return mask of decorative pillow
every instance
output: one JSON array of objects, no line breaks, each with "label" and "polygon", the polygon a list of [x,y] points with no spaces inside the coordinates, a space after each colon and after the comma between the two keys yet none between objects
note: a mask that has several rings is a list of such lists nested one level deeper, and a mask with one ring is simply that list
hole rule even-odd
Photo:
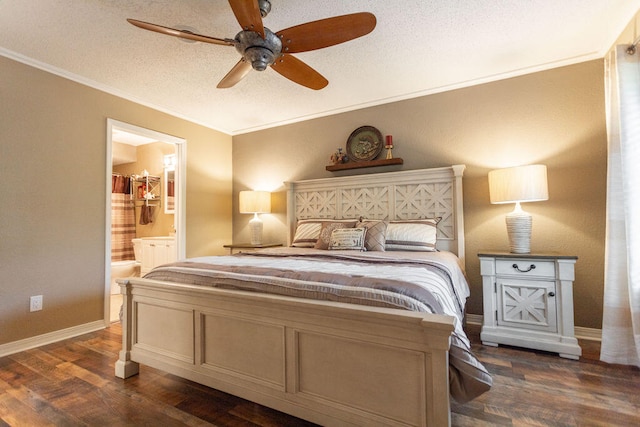
[{"label": "decorative pillow", "polygon": [[363,227],[358,228],[339,228],[332,231],[328,250],[357,250],[361,251],[365,250],[365,237],[367,233],[367,228]]},{"label": "decorative pillow", "polygon": [[297,247],[302,247],[313,248],[319,236],[323,221],[327,219],[307,219],[298,221],[294,237],[292,242],[292,246]]},{"label": "decorative pillow", "polygon": [[337,220],[335,221],[326,221],[322,222],[321,230],[320,231],[319,236],[313,248],[320,249],[328,249],[330,242],[331,238],[331,234],[335,229],[348,228],[353,228],[357,222],[354,220],[348,222],[344,221]]},{"label": "decorative pillow", "polygon": [[386,221],[378,220],[369,220],[361,219],[356,225],[357,228],[363,227],[367,229],[365,240],[365,249],[368,251],[385,251],[386,232],[388,224]]},{"label": "decorative pillow", "polygon": [[385,246],[386,250],[424,251],[436,251],[436,235],[437,231],[436,226],[442,217],[437,218],[414,220],[402,220],[390,221],[387,228]]}]

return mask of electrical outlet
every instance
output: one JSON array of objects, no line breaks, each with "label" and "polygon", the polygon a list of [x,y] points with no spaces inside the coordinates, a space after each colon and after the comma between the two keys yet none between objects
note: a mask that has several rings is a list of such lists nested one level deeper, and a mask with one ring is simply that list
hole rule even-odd
[{"label": "electrical outlet", "polygon": [[30,299],[30,310],[31,312],[43,310],[43,297],[42,295],[38,295],[36,296],[31,296]]}]

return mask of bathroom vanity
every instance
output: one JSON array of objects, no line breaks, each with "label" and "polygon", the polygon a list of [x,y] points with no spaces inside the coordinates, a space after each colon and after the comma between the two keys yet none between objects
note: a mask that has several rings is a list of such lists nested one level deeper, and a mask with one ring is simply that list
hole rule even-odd
[{"label": "bathroom vanity", "polygon": [[161,237],[147,237],[141,238],[141,258],[140,275],[142,276],[156,266],[176,261],[177,259],[176,241],[175,236],[163,236]]}]

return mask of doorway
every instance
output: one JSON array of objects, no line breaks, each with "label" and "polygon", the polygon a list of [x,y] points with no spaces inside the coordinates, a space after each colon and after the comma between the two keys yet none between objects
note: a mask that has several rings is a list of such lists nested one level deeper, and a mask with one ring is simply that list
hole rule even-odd
[{"label": "doorway", "polygon": [[[104,321],[106,327],[112,322],[112,315],[111,276],[112,246],[111,240],[112,226],[112,174],[114,162],[114,143],[121,145],[118,141],[126,141],[130,144],[137,145],[159,142],[173,146],[173,153],[175,157],[172,166],[174,180],[171,187],[174,191],[173,208],[173,226],[176,236],[176,253],[178,258],[184,258],[186,251],[185,227],[186,161],[186,140],[181,138],[111,119],[107,119],[107,147],[106,164],[107,186],[106,191],[105,276],[105,290]],[[120,307],[112,307],[117,311]]]}]

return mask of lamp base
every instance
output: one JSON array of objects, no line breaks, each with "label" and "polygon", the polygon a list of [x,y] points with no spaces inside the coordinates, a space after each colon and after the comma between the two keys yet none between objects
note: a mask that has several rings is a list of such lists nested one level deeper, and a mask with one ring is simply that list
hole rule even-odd
[{"label": "lamp base", "polygon": [[521,254],[529,254],[531,251],[530,247],[532,226],[532,216],[520,208],[520,203],[516,203],[514,211],[506,215],[506,219],[507,231],[509,239],[510,249],[510,253]]},{"label": "lamp base", "polygon": [[253,245],[262,245],[263,221],[259,218],[257,213],[255,213],[253,218],[249,221],[250,233],[250,243]]}]

